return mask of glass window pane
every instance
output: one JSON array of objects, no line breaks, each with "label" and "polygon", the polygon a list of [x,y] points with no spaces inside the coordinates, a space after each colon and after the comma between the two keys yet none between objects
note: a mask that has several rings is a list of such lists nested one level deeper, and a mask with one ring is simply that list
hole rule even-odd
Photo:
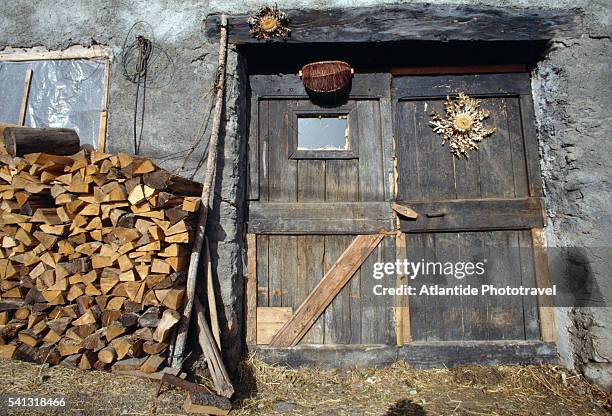
[{"label": "glass window pane", "polygon": [[298,116],[298,150],[349,150],[348,141],[348,115],[327,115],[325,116]]}]

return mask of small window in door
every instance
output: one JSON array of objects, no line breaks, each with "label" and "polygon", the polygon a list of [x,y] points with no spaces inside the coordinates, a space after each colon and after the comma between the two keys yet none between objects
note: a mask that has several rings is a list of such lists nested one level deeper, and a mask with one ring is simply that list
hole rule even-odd
[{"label": "small window in door", "polygon": [[350,150],[349,145],[349,134],[348,115],[344,114],[342,115],[318,115],[298,116],[298,127],[297,150],[327,150],[345,151]]},{"label": "small window in door", "polygon": [[300,102],[296,107],[289,110],[289,147],[288,158],[293,159],[358,159],[358,146],[351,131],[355,126],[356,116],[353,110],[355,106],[349,104],[330,109],[317,107],[313,104]]}]

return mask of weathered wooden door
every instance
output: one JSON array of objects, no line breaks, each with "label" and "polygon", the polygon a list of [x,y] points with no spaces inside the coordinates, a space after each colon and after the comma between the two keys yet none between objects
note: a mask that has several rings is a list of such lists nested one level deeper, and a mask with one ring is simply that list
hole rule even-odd
[{"label": "weathered wooden door", "polygon": [[[546,286],[547,266],[541,238],[543,222],[540,176],[528,73],[507,74],[402,76],[391,79],[387,74],[356,74],[348,98],[339,102],[317,103],[308,97],[297,75],[251,75],[251,125],[249,131],[248,283],[247,288],[247,343],[279,347],[299,344],[345,344],[349,346],[379,344],[375,352],[366,357],[367,365],[374,354],[383,356],[381,361],[392,361],[400,357],[419,365],[453,362],[459,350],[466,352],[464,363],[474,359],[473,344],[456,344],[465,341],[485,341],[477,355],[492,353],[512,361],[513,350],[488,341],[510,341],[513,347],[526,348],[524,355],[535,362],[539,354],[553,354],[548,346],[540,351],[541,341],[554,340],[551,308],[543,308],[541,297],[379,295],[374,286],[390,288],[406,284],[419,289],[420,285],[456,286],[461,284],[524,287]],[[479,99],[491,113],[484,123],[497,129],[469,158],[455,158],[429,124],[433,110],[442,113],[444,100],[461,92]],[[373,249],[327,307],[292,344],[279,334],[290,334],[309,301],[333,270],[334,262],[363,235],[380,235]],[[382,280],[373,279],[376,264],[403,261],[458,263],[488,259],[484,274],[460,280],[440,270],[414,280],[391,272]],[[418,212],[416,220],[398,216],[392,212],[393,202]],[[317,347],[310,361],[318,364],[324,349]],[[334,348],[329,361],[337,360],[340,353]]]},{"label": "weathered wooden door", "polygon": [[[395,104],[395,138],[397,145],[397,201],[419,213],[417,220],[401,219],[401,229],[404,233],[405,256],[413,261],[467,262],[488,259],[484,275],[462,279],[438,273],[416,280],[417,284],[465,285],[538,286],[545,273],[538,249],[543,218],[538,152],[535,134],[529,77],[527,73],[504,74],[403,76],[393,79],[392,87]],[[442,296],[412,296],[407,300],[410,313],[410,335],[404,341],[499,340],[552,340],[550,310],[539,311],[537,298],[530,296]],[[460,92],[481,100],[481,106],[491,112],[484,124],[495,126],[495,133],[483,141],[479,151],[470,152],[468,157],[455,158],[429,124],[433,110],[444,116],[443,104],[448,95],[455,96]]]},{"label": "weathered wooden door", "polygon": [[[252,344],[268,344],[272,336],[287,321],[357,235],[374,234],[392,230],[394,224],[389,207],[391,197],[392,169],[390,140],[392,125],[389,85],[389,76],[385,74],[357,74],[353,80],[350,95],[345,100],[322,104],[310,100],[298,75],[252,75],[250,79],[251,93],[251,123],[249,139],[249,204],[247,225],[251,244],[250,253],[256,253],[250,264],[251,273],[256,272],[256,299],[248,300],[247,341]],[[372,293],[372,268],[375,261],[391,261],[395,255],[392,237],[386,237],[372,252],[352,278],[301,340],[300,344],[395,344],[392,299],[376,298]],[[247,296],[254,296],[254,290],[247,288]]]}]

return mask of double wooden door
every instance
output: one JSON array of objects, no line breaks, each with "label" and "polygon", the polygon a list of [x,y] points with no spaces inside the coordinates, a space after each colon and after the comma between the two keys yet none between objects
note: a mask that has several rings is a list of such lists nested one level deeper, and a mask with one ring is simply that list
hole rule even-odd
[{"label": "double wooden door", "polygon": [[[358,234],[384,234],[378,244],[298,342],[302,344],[377,344],[400,345],[414,341],[481,340],[529,340],[543,338],[537,298],[515,297],[498,302],[493,298],[377,296],[372,288],[381,282],[373,278],[375,264],[406,258],[414,262],[422,259],[458,262],[486,257],[495,258],[476,284],[537,286],[539,261],[534,255],[533,238],[542,224],[539,173],[528,74],[508,74],[400,77],[392,80],[388,74],[355,74],[349,96],[338,102],[318,103],[310,99],[297,75],[251,75],[251,121],[249,135],[248,219],[249,275],[247,290],[247,340],[249,344],[270,344]],[[479,98],[491,114],[488,120],[497,130],[469,159],[454,157],[429,125],[432,110],[443,113],[443,100],[461,91]],[[397,216],[391,208],[394,202],[411,208],[419,214],[416,220]],[[418,282],[451,285],[465,283],[440,274]],[[384,278],[383,285],[415,284],[398,275]]]}]

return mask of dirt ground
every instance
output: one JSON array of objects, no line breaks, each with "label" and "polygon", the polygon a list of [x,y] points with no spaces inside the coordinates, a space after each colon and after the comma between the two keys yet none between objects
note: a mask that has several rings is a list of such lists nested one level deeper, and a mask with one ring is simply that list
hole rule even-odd
[{"label": "dirt ground", "polygon": [[[242,380],[232,416],[258,415],[372,415],[380,416],[425,415],[610,415],[612,400],[610,396],[587,383],[584,379],[566,370],[550,366],[502,366],[498,367],[464,366],[453,369],[415,370],[400,362],[387,369],[322,370],[316,369],[291,369],[276,367],[251,359],[243,364],[241,374]],[[156,398],[158,383],[137,378],[93,371],[88,372],[61,367],[45,368],[38,365],[8,360],[0,360],[0,414],[18,415],[43,414],[107,415],[172,415],[185,414],[182,408],[185,395],[181,390],[165,386]],[[66,408],[21,408],[8,406],[8,397],[66,397]]]}]

